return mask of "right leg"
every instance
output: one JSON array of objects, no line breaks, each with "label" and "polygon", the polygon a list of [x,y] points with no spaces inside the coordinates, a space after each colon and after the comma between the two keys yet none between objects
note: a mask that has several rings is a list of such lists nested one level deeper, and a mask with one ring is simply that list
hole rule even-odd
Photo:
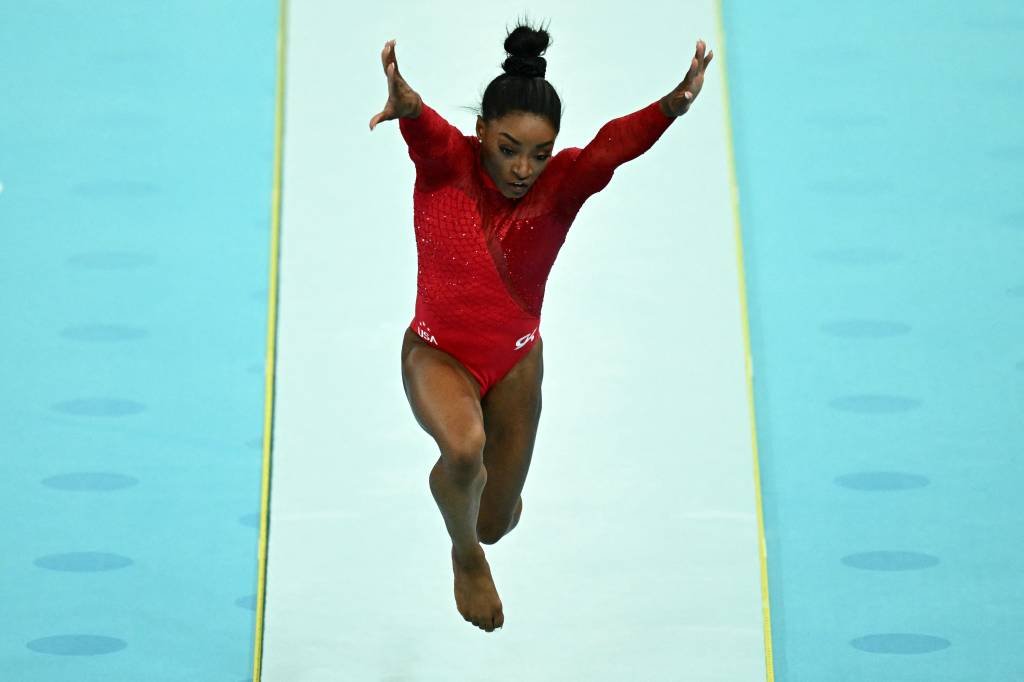
[{"label": "right leg", "polygon": [[441,455],[429,474],[430,489],[440,509],[452,542],[452,555],[457,606],[465,619],[487,631],[503,626],[504,620],[501,603],[494,585],[476,530],[481,498],[487,475],[483,463],[483,448],[486,439],[477,381],[455,358],[419,339],[412,330],[407,328],[402,349],[402,376],[406,394],[417,422],[437,443]]}]

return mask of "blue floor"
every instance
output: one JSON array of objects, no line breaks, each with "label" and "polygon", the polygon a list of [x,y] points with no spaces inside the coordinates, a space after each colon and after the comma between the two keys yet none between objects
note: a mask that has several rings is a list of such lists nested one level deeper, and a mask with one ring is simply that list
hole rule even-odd
[{"label": "blue floor", "polygon": [[1024,680],[1024,611],[1021,479],[1024,469],[1024,210],[1021,187],[1024,168],[1023,5],[1003,2],[863,3],[745,3],[724,3],[732,113],[743,230],[768,557],[775,677],[779,682]]},{"label": "blue floor", "polygon": [[241,680],[252,676],[267,316],[278,8],[276,2],[131,3],[8,2],[0,13],[0,183],[0,309],[5,317],[0,343],[0,422],[0,502],[6,521],[0,525],[0,599],[0,678],[19,682]]}]

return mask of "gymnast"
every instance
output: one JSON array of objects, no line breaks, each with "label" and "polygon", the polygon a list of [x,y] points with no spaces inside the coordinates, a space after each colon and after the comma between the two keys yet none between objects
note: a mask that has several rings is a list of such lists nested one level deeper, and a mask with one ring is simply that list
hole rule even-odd
[{"label": "gymnast", "polygon": [[386,41],[381,56],[388,87],[387,103],[369,122],[371,131],[379,122],[396,119],[415,167],[413,206],[418,265],[416,312],[405,331],[401,352],[402,383],[416,421],[436,441],[440,455],[429,476],[429,486],[450,534],[456,606],[463,619],[488,632],[504,626],[503,609],[481,544],[492,544],[516,527],[523,509],[522,492],[530,463],[541,410],[543,366],[540,315],[548,275],[569,228],[585,200],[609,184],[615,168],[647,151],[676,118],[686,113],[702,88],[705,70],[713,55],[700,39],[685,78],[666,95],[633,113],[607,122],[586,147],[553,150],[561,119],[561,99],[545,76],[549,32],[521,21],[505,38],[503,72],[486,87],[474,136],[463,135],[410,88],[398,69],[394,40]]}]

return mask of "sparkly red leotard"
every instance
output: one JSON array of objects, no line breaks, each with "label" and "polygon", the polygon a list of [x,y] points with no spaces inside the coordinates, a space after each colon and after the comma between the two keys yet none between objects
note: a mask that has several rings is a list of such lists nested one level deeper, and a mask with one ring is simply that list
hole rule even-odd
[{"label": "sparkly red leotard", "polygon": [[414,192],[414,220],[418,258],[417,298],[410,328],[425,340],[458,359],[481,385],[480,397],[510,371],[539,337],[540,314],[547,278],[569,228],[585,200],[608,184],[616,167],[647,151],[675,119],[664,115],[657,100],[642,109],[606,123],[585,148],[567,147],[555,154],[526,194],[518,198],[505,198],[481,163],[479,139],[463,135],[425,103],[418,118],[401,118],[398,122],[416,169]]}]

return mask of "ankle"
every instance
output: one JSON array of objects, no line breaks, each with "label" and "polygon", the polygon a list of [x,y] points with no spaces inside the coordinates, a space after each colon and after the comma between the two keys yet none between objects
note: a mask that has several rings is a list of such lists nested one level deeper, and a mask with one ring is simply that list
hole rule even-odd
[{"label": "ankle", "polygon": [[452,550],[452,554],[453,560],[463,568],[474,568],[484,562],[485,558],[485,553],[479,542],[466,548],[457,548],[453,543]]}]

